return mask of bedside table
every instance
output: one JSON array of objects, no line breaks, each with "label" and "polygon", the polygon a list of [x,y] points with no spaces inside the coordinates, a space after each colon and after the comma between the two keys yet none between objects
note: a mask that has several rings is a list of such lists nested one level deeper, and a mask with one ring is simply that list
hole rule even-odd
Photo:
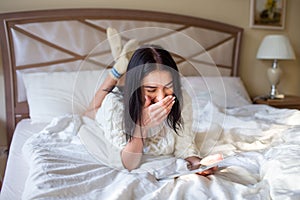
[{"label": "bedside table", "polygon": [[258,98],[254,98],[253,103],[256,104],[264,104],[272,106],[277,108],[281,108],[296,109],[300,110],[300,96],[289,95],[285,95],[285,98],[281,99],[268,99],[261,97],[263,98],[256,97]]}]

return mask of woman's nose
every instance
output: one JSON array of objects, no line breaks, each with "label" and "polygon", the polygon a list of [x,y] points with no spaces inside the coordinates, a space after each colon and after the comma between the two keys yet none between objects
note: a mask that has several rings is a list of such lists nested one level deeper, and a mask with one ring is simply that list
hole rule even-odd
[{"label": "woman's nose", "polygon": [[158,101],[162,100],[165,96],[165,94],[163,90],[159,89],[157,92],[156,100]]}]

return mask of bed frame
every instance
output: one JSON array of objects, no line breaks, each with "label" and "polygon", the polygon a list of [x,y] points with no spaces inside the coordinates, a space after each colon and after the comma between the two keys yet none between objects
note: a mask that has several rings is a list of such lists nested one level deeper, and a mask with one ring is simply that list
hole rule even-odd
[{"label": "bed frame", "polygon": [[105,33],[107,27],[112,26],[122,33],[122,38],[125,42],[132,38],[136,38],[142,43],[156,43],[171,51],[183,75],[222,76],[238,76],[238,71],[241,41],[243,32],[242,28],[210,20],[175,14],[149,11],[114,9],[60,9],[58,10],[46,10],[8,13],[0,14],[0,36],[5,85],[6,116],[8,147],[11,142],[16,124],[22,119],[29,117],[29,111],[26,99],[26,93],[22,82],[21,73],[44,71],[70,71],[79,70],[83,62],[89,63],[87,68],[92,69],[101,67],[105,68],[113,64]]}]

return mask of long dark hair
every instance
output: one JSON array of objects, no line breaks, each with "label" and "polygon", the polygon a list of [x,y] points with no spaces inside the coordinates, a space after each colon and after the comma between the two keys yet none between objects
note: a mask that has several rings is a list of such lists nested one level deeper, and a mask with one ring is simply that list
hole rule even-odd
[{"label": "long dark hair", "polygon": [[124,121],[126,137],[127,141],[132,139],[136,124],[142,120],[141,118],[145,100],[142,91],[141,84],[145,76],[151,72],[155,70],[161,70],[169,72],[171,74],[173,82],[173,89],[175,98],[175,102],[167,118],[167,123],[178,135],[178,130],[182,128],[181,108],[182,102],[182,95],[180,77],[177,66],[175,62],[169,52],[165,50],[158,46],[152,45],[147,45],[141,47],[135,51],[128,65],[124,89]]}]

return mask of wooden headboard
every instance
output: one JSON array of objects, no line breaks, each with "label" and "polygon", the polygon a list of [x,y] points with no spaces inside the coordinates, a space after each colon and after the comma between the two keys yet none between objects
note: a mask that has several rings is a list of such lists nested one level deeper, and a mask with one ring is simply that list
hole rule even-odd
[{"label": "wooden headboard", "polygon": [[151,43],[158,44],[171,52],[175,59],[182,74],[186,76],[190,75],[213,76],[238,76],[238,70],[240,49],[243,30],[242,28],[214,21],[188,16],[167,13],[137,10],[107,9],[61,9],[59,10],[48,10],[8,13],[0,14],[0,25],[1,47],[4,72],[7,129],[8,139],[8,144],[10,144],[16,124],[22,119],[30,117],[26,98],[26,94],[21,77],[22,73],[42,71],[72,71],[77,70],[81,67],[83,62],[87,63],[86,68],[92,69],[109,67],[113,64],[109,46],[106,40],[106,28],[110,26],[116,28],[121,34],[124,42],[136,37],[141,43]]}]

